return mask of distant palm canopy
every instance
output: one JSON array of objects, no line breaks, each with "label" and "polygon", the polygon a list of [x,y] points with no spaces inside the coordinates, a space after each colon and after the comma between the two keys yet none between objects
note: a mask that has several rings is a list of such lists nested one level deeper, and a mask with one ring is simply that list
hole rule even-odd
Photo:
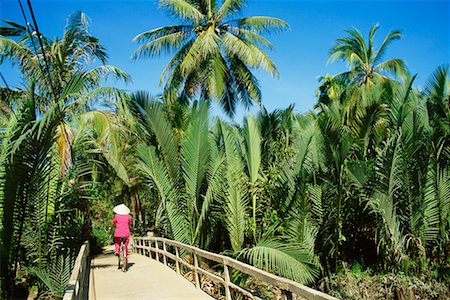
[{"label": "distant palm canopy", "polygon": [[263,49],[272,49],[272,44],[260,35],[286,30],[290,26],[284,21],[277,18],[262,16],[255,16],[243,18],[235,17],[240,14],[246,3],[246,0],[159,0],[159,6],[170,14],[179,18],[182,24],[157,28],[141,33],[133,39],[142,44],[133,55],[133,59],[138,59],[159,56],[166,54],[174,54],[160,76],[160,84],[165,83],[164,94],[166,100],[188,102],[195,97],[208,100],[213,99],[219,103],[228,115],[233,116],[239,102],[247,108],[253,104],[261,102],[261,92],[258,81],[250,69],[258,69],[266,71],[275,77],[279,75],[276,65]]},{"label": "distant palm canopy", "polygon": [[374,45],[374,38],[379,25],[375,23],[370,30],[367,43],[360,32],[356,29],[346,30],[347,36],[338,38],[330,51],[329,62],[340,61],[346,62],[350,70],[335,75],[334,78],[346,82],[352,82],[358,85],[371,85],[377,80],[385,81],[405,77],[408,73],[406,66],[403,60],[395,58],[393,59],[383,60],[387,48],[392,42],[401,38],[401,32],[397,30],[389,32],[386,36],[378,49]]}]

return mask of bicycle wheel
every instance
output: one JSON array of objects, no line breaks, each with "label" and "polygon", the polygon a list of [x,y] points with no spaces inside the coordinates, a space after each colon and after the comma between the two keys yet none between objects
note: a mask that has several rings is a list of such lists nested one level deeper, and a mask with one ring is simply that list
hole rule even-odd
[{"label": "bicycle wheel", "polygon": [[121,265],[123,273],[124,272],[126,272],[126,265],[127,267],[126,259],[126,249],[125,244],[122,240],[120,250]]}]

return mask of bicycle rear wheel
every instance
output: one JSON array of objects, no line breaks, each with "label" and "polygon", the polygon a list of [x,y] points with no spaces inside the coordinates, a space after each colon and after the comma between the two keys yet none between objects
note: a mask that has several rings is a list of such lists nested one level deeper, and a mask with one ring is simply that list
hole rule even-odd
[{"label": "bicycle rear wheel", "polygon": [[121,267],[123,272],[126,272],[127,263],[126,260],[126,249],[125,244],[122,240],[120,248],[120,259]]}]

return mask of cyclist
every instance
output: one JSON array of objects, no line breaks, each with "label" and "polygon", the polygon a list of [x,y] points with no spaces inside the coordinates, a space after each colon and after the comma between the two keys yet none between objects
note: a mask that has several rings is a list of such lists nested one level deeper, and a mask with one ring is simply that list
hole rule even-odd
[{"label": "cyclist", "polygon": [[112,226],[115,226],[114,238],[115,244],[115,254],[118,255],[120,254],[120,238],[126,238],[125,246],[126,250],[126,262],[128,265],[128,246],[130,234],[130,230],[131,220],[129,213],[130,213],[130,209],[126,205],[122,203],[122,204],[115,206],[113,210],[115,215],[112,221]]}]

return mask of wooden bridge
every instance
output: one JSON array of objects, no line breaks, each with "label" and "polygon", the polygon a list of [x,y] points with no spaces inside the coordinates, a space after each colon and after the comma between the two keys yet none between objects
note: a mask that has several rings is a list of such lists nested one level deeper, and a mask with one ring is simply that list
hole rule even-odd
[{"label": "wooden bridge", "polygon": [[[80,250],[64,300],[75,299],[157,299],[262,299],[261,292],[269,290],[272,295],[268,298],[297,299],[336,299],[330,296],[290,280],[269,273],[226,256],[213,253],[168,239],[155,237],[134,237],[132,244],[132,253],[129,258],[128,272],[124,273],[117,268],[117,258],[114,254],[111,246],[104,254],[88,260],[89,247],[86,243]],[[235,282],[246,282],[241,285]]]}]

